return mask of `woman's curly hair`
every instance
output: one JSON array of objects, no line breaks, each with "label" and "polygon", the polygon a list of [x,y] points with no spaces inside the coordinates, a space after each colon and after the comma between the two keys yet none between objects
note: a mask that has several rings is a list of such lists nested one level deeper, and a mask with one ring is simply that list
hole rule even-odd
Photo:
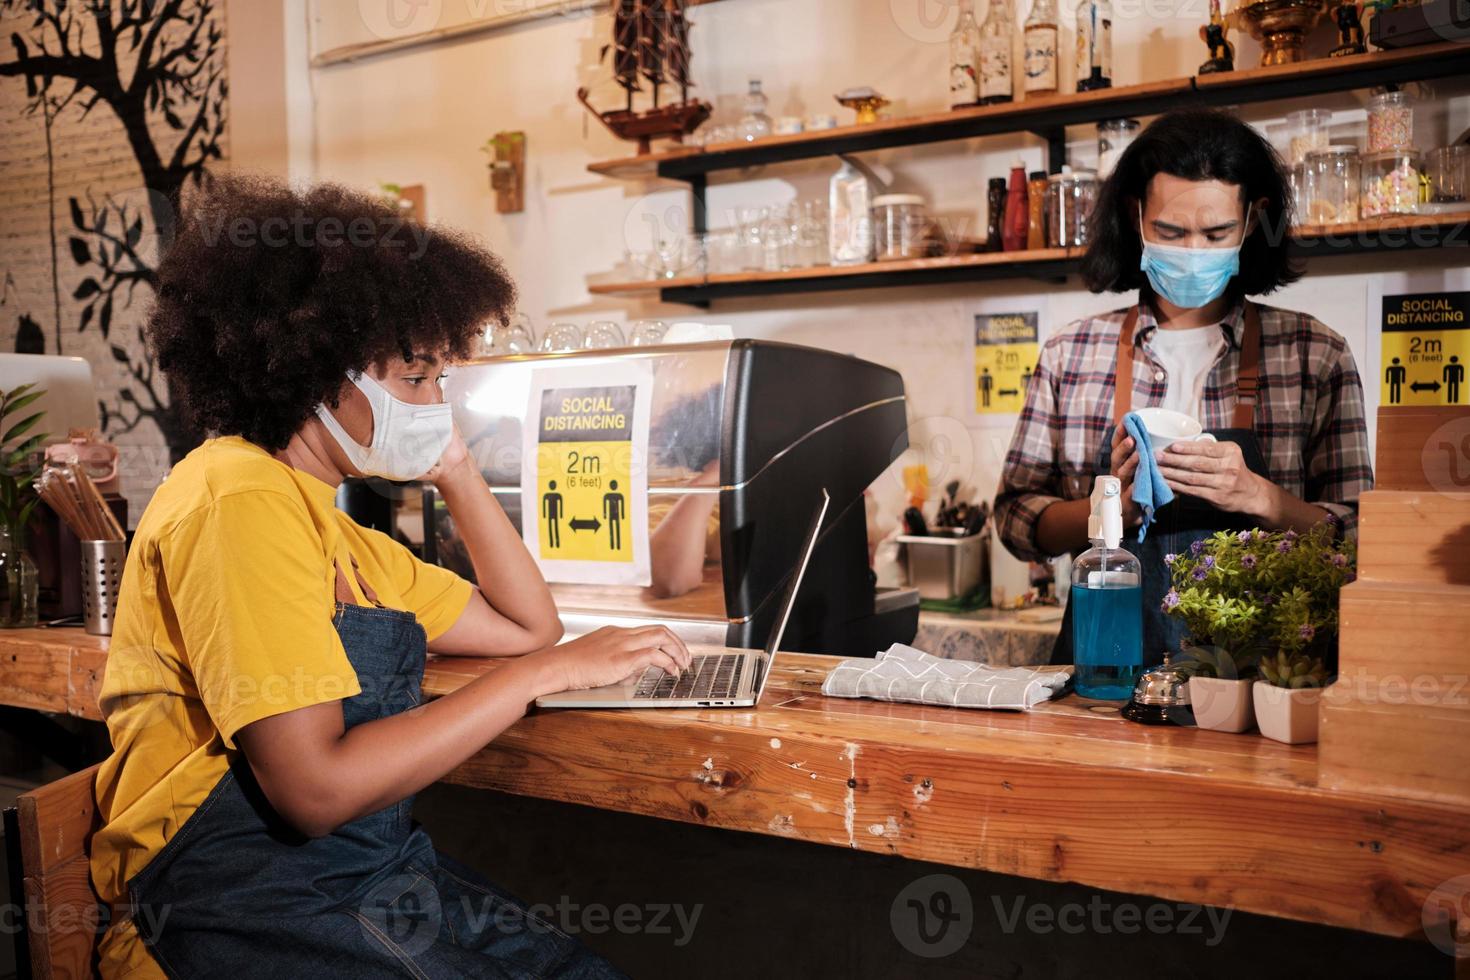
[{"label": "woman's curly hair", "polygon": [[145,329],[147,343],[170,382],[171,393],[198,432],[240,436],[272,452],[281,450],[323,400],[334,406],[346,372],[384,365],[390,357],[432,353],[453,361],[470,355],[488,320],[505,320],[514,304],[515,288],[498,259],[469,237],[439,226],[428,227],[405,219],[384,199],[328,182],[300,190],[268,178],[226,175],[214,177],[193,196],[158,270],[157,300]]}]

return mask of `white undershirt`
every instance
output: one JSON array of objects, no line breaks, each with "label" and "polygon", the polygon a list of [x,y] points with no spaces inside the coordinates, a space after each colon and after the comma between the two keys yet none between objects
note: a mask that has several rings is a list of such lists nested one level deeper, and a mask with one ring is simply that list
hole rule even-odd
[{"label": "white undershirt", "polygon": [[1183,413],[1204,423],[1201,413],[1203,391],[1210,372],[1226,342],[1219,323],[1197,328],[1155,329],[1149,341],[1150,351],[1167,374],[1167,383],[1162,407]]}]

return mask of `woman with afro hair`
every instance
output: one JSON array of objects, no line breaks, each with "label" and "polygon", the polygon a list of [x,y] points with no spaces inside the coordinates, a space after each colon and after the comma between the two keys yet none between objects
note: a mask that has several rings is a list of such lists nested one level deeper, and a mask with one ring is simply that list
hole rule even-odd
[{"label": "woman with afro hair", "polygon": [[[485,322],[506,317],[515,291],[499,261],[465,236],[404,221],[382,200],[329,184],[300,191],[258,178],[221,177],[196,193],[160,266],[158,296],[145,335],[181,411],[208,438],[174,467],[141,516],[126,564],[100,702],[115,749],[96,778],[101,827],[92,844],[92,880],[113,914],[99,950],[103,976],[354,977],[604,977],[618,971],[474,873],[439,854],[410,816],[414,792],[443,777],[519,718],[538,695],[614,682],[653,663],[674,674],[688,664],[689,650],[666,628],[604,629],[565,644],[551,592],[455,430],[440,385],[445,365],[469,355]],[[429,480],[444,498],[467,545],[477,583],[423,562],[385,534],[361,527],[333,505],[338,487],[347,476]],[[427,705],[419,690],[426,654],[507,658],[507,663]]]}]

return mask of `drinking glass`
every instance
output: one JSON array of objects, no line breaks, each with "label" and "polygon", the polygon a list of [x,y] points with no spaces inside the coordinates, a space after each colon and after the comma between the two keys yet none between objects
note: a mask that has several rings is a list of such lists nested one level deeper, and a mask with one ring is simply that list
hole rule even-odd
[{"label": "drinking glass", "polygon": [[563,321],[551,323],[541,341],[539,349],[543,352],[552,352],[576,350],[583,348],[585,338],[582,330],[577,324]]},{"label": "drinking glass", "polygon": [[668,328],[664,321],[641,319],[630,324],[630,345],[635,347],[656,345],[662,342]]},{"label": "drinking glass", "polygon": [[616,322],[605,320],[598,320],[589,324],[587,330],[583,346],[588,349],[601,349],[616,348],[625,346],[625,340],[622,331]]}]

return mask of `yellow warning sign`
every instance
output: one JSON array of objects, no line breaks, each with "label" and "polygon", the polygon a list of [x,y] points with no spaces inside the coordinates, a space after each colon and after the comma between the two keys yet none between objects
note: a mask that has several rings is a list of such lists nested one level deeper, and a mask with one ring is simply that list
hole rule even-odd
[{"label": "yellow warning sign", "polygon": [[980,414],[996,414],[1019,413],[1024,403],[1026,389],[1034,372],[1039,352],[1038,333],[1038,313],[975,314],[975,380],[976,412]]},{"label": "yellow warning sign", "polygon": [[545,389],[541,394],[540,424],[536,462],[537,534],[539,554],[543,559],[632,563],[633,559],[632,535],[628,534],[633,467],[633,413],[636,391],[635,385],[602,387]]},{"label": "yellow warning sign", "polygon": [[1466,365],[1470,363],[1470,292],[1440,292],[1383,297],[1381,352],[1382,362],[1380,405],[1439,406],[1467,404]]}]

